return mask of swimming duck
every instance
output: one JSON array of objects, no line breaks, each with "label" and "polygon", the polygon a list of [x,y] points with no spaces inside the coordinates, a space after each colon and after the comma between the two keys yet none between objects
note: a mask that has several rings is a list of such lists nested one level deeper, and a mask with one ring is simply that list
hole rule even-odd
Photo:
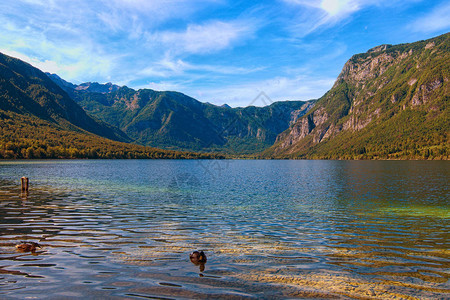
[{"label": "swimming duck", "polygon": [[191,262],[195,264],[195,265],[204,264],[206,263],[207,259],[205,253],[202,251],[195,251],[190,254],[190,258]]},{"label": "swimming duck", "polygon": [[34,253],[35,252],[37,247],[42,248],[38,243],[34,242],[26,242],[22,241],[22,243],[17,245],[16,246],[17,250],[21,251],[22,252],[30,252]]}]

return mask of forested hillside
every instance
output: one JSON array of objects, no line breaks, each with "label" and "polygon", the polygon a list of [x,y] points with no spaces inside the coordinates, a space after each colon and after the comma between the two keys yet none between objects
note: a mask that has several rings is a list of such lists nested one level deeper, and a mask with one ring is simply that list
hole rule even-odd
[{"label": "forested hillside", "polygon": [[314,108],[278,137],[275,145],[263,154],[264,157],[291,158],[360,159],[449,159],[449,149],[450,111],[449,107],[450,93],[450,33],[429,40],[393,46],[385,45],[373,48],[366,53],[355,55],[347,62],[332,89],[319,99]]},{"label": "forested hillside", "polygon": [[[243,108],[232,108],[228,106],[218,106],[207,103],[203,103],[193,98],[178,92],[166,91],[162,92],[149,89],[134,90],[125,86],[121,87],[111,84],[85,83],[77,86],[65,81],[55,74],[47,74],[91,115],[125,132],[135,143],[169,149],[178,149],[196,151],[217,151],[232,154],[253,154],[261,151],[273,145],[278,134],[285,130],[314,105],[314,101],[283,101],[271,103],[269,99],[265,99],[267,105],[263,107],[250,106]],[[262,105],[257,98],[255,103],[250,104]]]}]

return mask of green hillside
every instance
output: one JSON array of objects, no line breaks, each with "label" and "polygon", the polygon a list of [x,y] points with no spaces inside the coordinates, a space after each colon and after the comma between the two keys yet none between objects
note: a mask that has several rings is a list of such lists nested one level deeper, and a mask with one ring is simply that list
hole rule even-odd
[{"label": "green hillside", "polygon": [[350,159],[449,159],[449,147],[450,113],[449,108],[450,92],[449,88],[450,70],[450,33],[429,40],[393,46],[384,45],[371,49],[366,53],[355,55],[347,62],[332,89],[319,99],[314,108],[287,130],[278,136],[275,145],[263,153],[262,157],[291,158]]},{"label": "green hillside", "polygon": [[35,158],[213,158],[222,156],[163,150],[124,143],[119,141],[130,141],[126,134],[110,125],[92,118],[44,73],[28,64],[14,58],[0,54],[0,159]]},{"label": "green hillside", "polygon": [[228,106],[219,106],[200,102],[195,99],[178,92],[160,92],[149,89],[141,89],[137,91],[127,87],[120,87],[109,84],[87,83],[77,86],[63,80],[54,74],[47,74],[91,115],[122,130],[136,143],[159,148],[198,151],[217,151],[232,154],[249,154],[259,152],[273,145],[278,134],[284,131],[299,117],[306,113],[313,105],[314,101],[290,101],[276,102],[270,105],[263,107],[250,106],[245,108],[232,108]]},{"label": "green hillside", "polygon": [[20,60],[4,55],[0,53],[0,109],[6,111],[10,111],[40,118],[59,125],[71,130],[84,130],[113,140],[122,141],[129,141],[129,138],[121,131],[101,121],[94,120],[57,85],[44,73],[30,65]]},{"label": "green hillside", "polygon": [[44,158],[146,158],[154,159],[159,158],[173,159],[198,158],[202,159],[215,158],[224,158],[220,155],[165,150],[109,140],[87,132],[80,132],[68,130],[63,127],[39,118],[33,116],[29,116],[9,111],[0,110],[0,159],[21,159]]}]

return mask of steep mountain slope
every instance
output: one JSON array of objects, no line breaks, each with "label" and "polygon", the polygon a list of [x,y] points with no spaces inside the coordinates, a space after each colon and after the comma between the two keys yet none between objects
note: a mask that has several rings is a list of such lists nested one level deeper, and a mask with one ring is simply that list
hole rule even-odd
[{"label": "steep mountain slope", "polygon": [[119,140],[129,140],[123,132],[89,117],[80,106],[73,101],[64,91],[39,70],[17,59],[0,54],[0,159],[31,158],[221,158],[217,155],[201,154],[164,150],[119,142],[98,136],[100,135]]},{"label": "steep mountain slope", "polygon": [[[178,92],[160,92],[148,89],[141,89],[137,91],[124,86],[119,88],[111,84],[101,85],[97,83],[91,83],[74,86],[60,79],[57,75],[49,74],[52,79],[63,88],[90,114],[101,120],[119,128],[139,144],[170,149],[178,149],[200,151],[219,151],[243,154],[259,152],[271,146],[275,141],[277,135],[286,129],[300,116],[307,112],[313,105],[314,101],[292,101],[278,102],[265,107],[232,108],[228,106],[217,106],[206,103],[202,103],[190,97]],[[97,87],[95,91],[84,86]]]},{"label": "steep mountain slope", "polygon": [[129,141],[129,138],[121,131],[113,128],[109,125],[95,120],[86,114],[84,110],[76,103],[56,84],[45,74],[36,68],[20,60],[4,55],[0,53],[0,109],[4,111],[9,111],[30,116],[34,116],[59,125],[71,130],[86,131],[115,140],[122,141]]},{"label": "steep mountain slope", "polygon": [[393,46],[384,45],[371,49],[366,53],[355,55],[347,62],[332,89],[319,99],[314,108],[301,118],[290,128],[278,136],[275,145],[265,152],[262,156],[284,158],[373,159],[404,159],[408,158],[421,159],[427,158],[448,159],[449,153],[449,144],[450,114],[449,107],[450,93],[449,89],[450,69],[450,33],[429,40]]}]

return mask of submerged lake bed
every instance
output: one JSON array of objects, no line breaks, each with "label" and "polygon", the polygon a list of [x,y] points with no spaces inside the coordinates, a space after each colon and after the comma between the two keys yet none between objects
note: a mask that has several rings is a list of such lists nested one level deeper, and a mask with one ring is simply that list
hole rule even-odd
[{"label": "submerged lake bed", "polygon": [[[0,298],[73,298],[77,297],[142,299],[211,298],[321,298],[444,299],[450,296],[450,252],[449,248],[450,216],[450,163],[445,161],[356,161],[224,160],[51,160],[47,161],[0,161]],[[34,253],[20,253],[14,247],[21,241],[35,241],[43,246]],[[208,260],[203,266],[190,263],[189,254],[195,250],[204,250]],[[28,194],[21,193],[19,178],[29,176],[31,186]]]}]

